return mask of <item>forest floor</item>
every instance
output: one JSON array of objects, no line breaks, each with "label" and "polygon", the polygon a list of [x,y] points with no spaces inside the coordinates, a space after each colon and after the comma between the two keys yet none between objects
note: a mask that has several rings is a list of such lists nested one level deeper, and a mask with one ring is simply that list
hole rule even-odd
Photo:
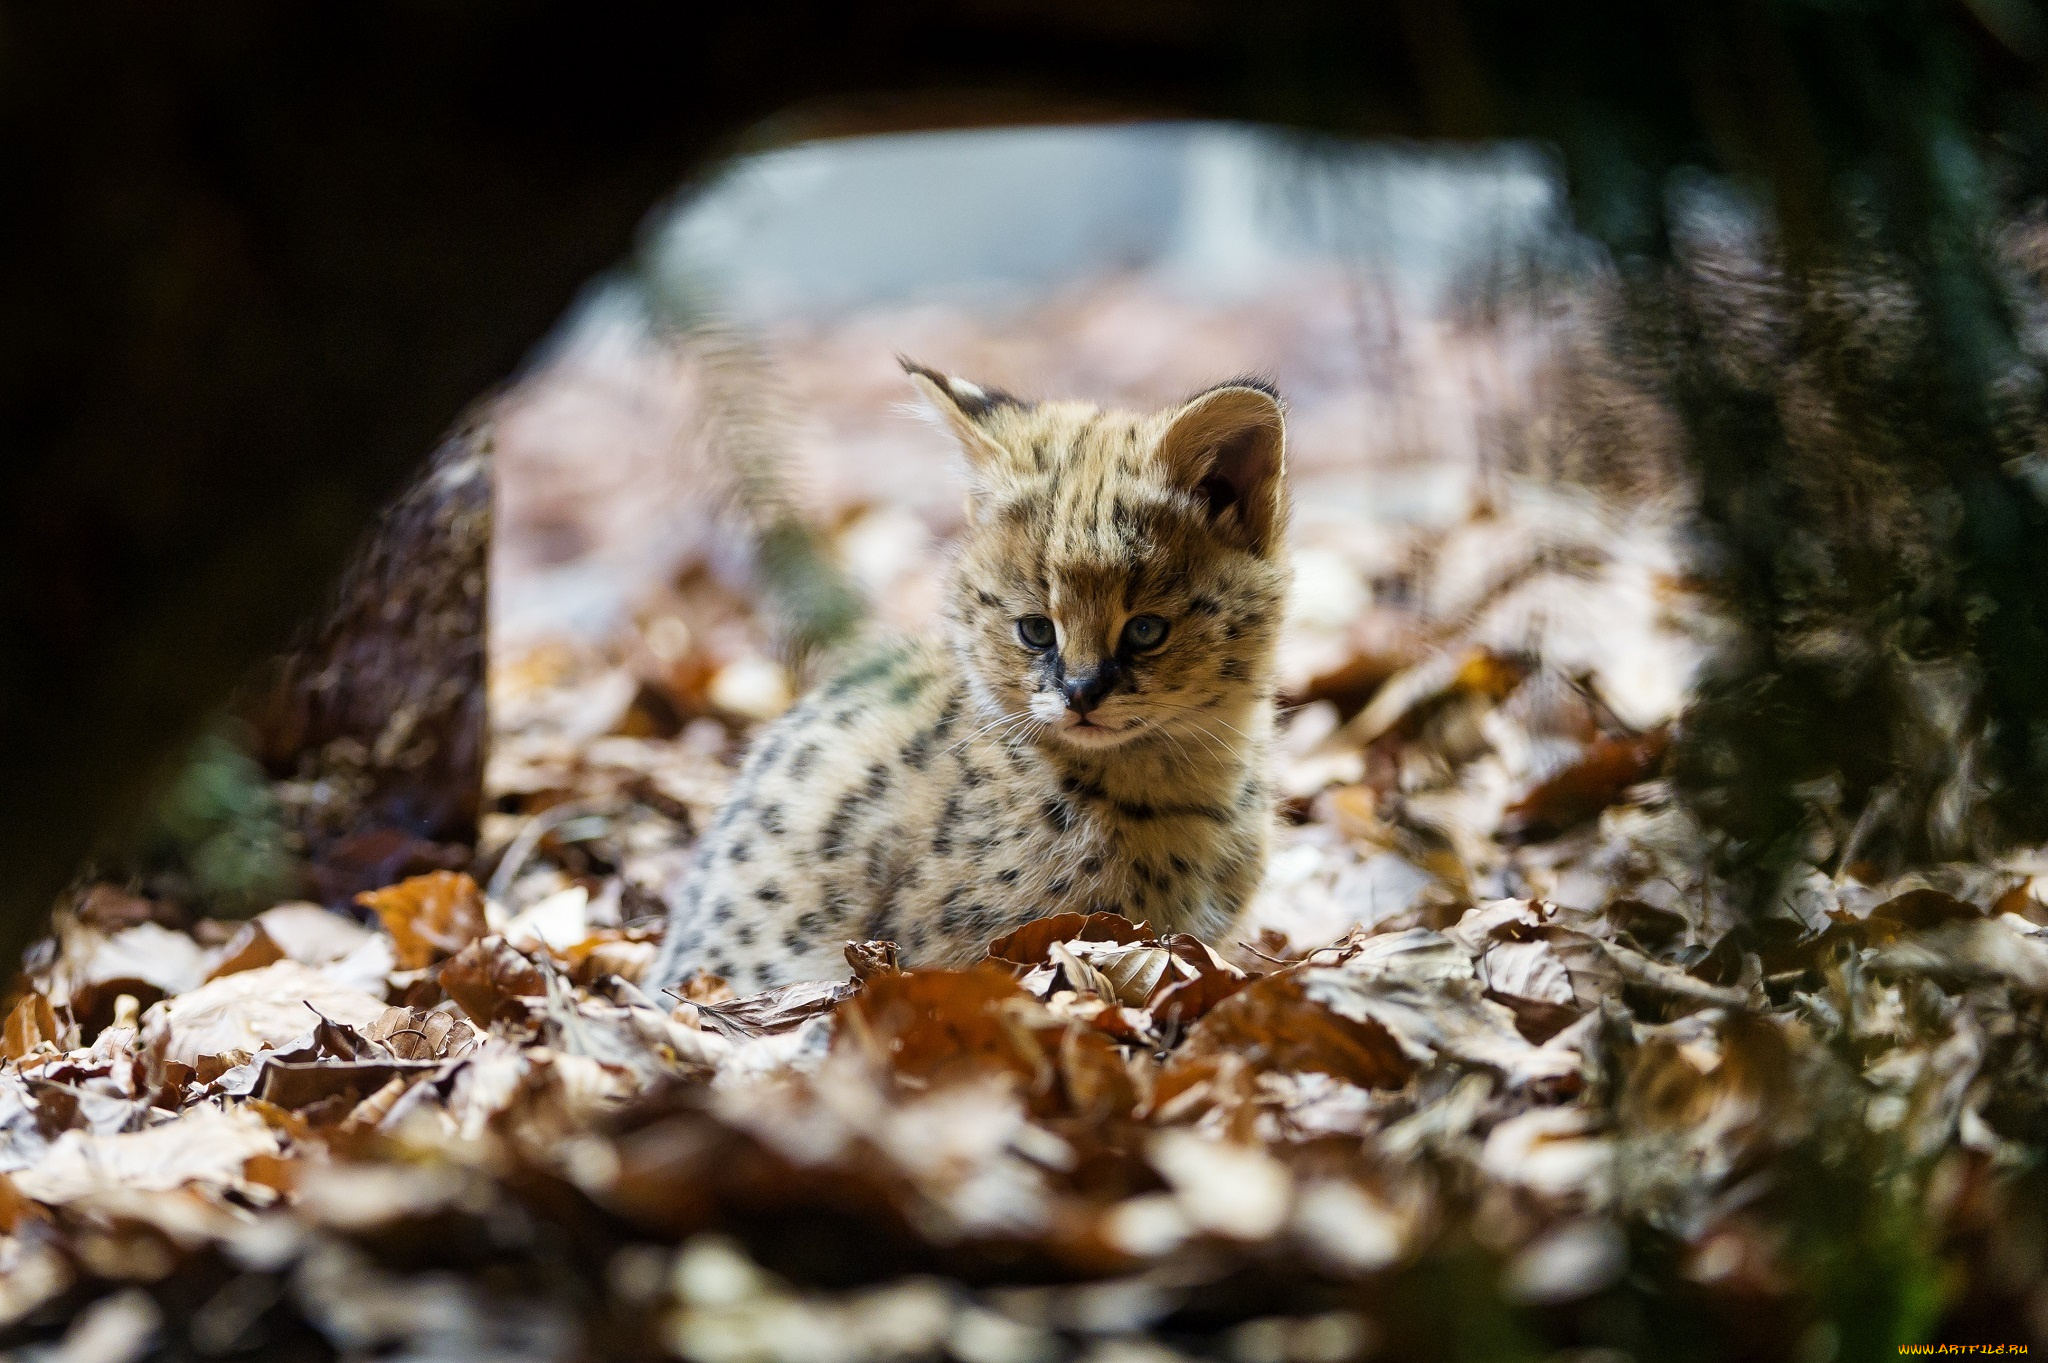
[{"label": "forest floor", "polygon": [[365,895],[356,916],[286,902],[241,923],[192,916],[111,883],[83,888],[31,965],[0,1063],[0,1321],[21,1358],[118,1363],[148,1356],[496,1359],[686,1357],[720,1363],[951,1357],[969,1363],[1166,1360],[1872,1358],[1919,1339],[2019,1344],[2048,1332],[2039,1164],[2048,965],[2048,857],[1880,875],[1837,856],[1848,830],[1817,824],[1810,857],[1760,919],[1732,901],[1701,830],[1661,777],[1671,734],[1715,637],[1714,612],[1688,583],[1675,503],[1609,499],[1507,476],[1543,442],[1551,341],[1528,319],[1423,320],[1326,278],[1235,309],[1196,309],[1134,276],[992,322],[937,308],[867,313],[768,336],[797,505],[890,629],[931,624],[959,504],[942,438],[903,415],[896,351],[1013,389],[1154,404],[1239,370],[1276,372],[1290,400],[1296,598],[1283,655],[1282,826],[1263,891],[1232,940],[1204,943],[1108,917],[1054,914],[994,942],[974,969],[900,971],[887,944],[850,944],[846,980],[741,998],[703,978],[672,1000],[640,988],[672,887],[751,733],[799,691],[751,584],[743,517],[711,499],[701,356],[621,329],[592,329],[498,402],[489,800],[475,873],[435,872]]}]

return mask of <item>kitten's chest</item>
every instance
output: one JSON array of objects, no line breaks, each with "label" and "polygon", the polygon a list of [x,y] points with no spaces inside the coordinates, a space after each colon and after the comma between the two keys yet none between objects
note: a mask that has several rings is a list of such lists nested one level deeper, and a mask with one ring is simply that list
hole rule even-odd
[{"label": "kitten's chest", "polygon": [[1149,771],[1113,774],[1042,763],[1015,772],[999,802],[1009,864],[1027,868],[1006,882],[1042,911],[1116,912],[1135,919],[1150,918],[1156,926],[1175,920],[1190,897],[1200,898],[1233,821],[1227,789]]}]

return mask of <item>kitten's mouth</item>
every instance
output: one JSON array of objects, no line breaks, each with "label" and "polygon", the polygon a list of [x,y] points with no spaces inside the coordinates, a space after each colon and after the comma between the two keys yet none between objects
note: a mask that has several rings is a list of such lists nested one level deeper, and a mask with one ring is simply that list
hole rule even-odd
[{"label": "kitten's mouth", "polygon": [[1066,740],[1084,746],[1106,746],[1121,741],[1132,726],[1128,724],[1114,726],[1078,717],[1069,711],[1064,722],[1055,730]]}]

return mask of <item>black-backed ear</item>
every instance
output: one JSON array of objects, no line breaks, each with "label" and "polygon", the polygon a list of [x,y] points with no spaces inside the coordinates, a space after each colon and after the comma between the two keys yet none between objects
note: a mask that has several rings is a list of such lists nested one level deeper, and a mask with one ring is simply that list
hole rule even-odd
[{"label": "black-backed ear", "polygon": [[1158,456],[1168,465],[1174,480],[1203,501],[1215,526],[1240,535],[1253,552],[1266,555],[1275,547],[1285,512],[1284,478],[1285,435],[1283,411],[1276,392],[1263,380],[1236,380],[1197,395],[1175,413],[1158,446]]},{"label": "black-backed ear", "polygon": [[932,410],[943,420],[961,446],[971,466],[982,471],[1009,457],[987,428],[991,417],[1004,409],[1022,409],[1029,405],[1009,393],[944,374],[898,355],[898,362],[925,398]]}]

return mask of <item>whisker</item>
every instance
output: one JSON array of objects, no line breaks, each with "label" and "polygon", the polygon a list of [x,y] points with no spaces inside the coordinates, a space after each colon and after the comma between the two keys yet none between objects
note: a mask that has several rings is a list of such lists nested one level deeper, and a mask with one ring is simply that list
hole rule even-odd
[{"label": "whisker", "polygon": [[966,747],[976,739],[998,727],[1012,723],[1021,718],[1029,718],[1028,713],[1021,715],[1006,711],[998,711],[993,718],[975,728],[959,741],[946,749],[944,755],[951,755]]}]

